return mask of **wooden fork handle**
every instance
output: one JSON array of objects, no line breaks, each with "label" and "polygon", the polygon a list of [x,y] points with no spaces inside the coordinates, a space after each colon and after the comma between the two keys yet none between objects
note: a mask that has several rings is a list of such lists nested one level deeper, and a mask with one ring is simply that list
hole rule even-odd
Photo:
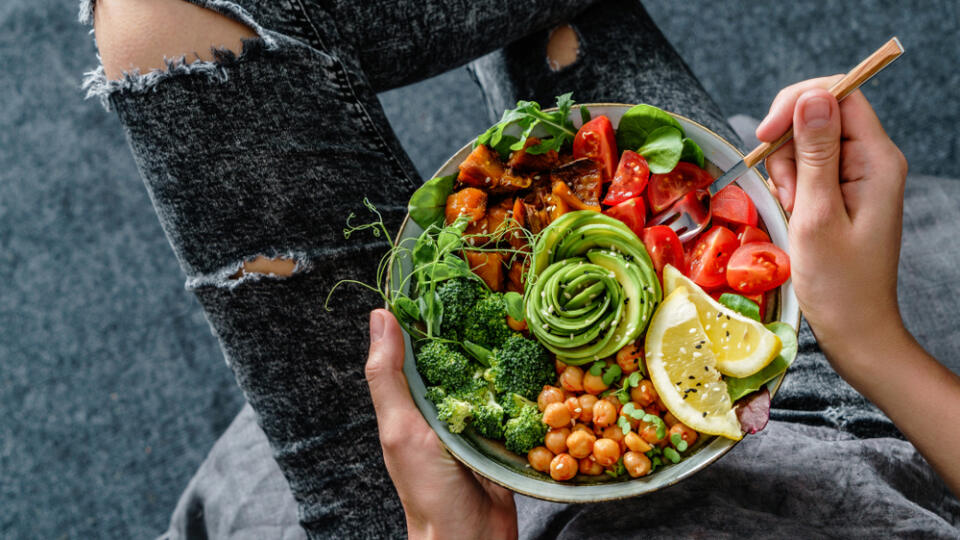
[{"label": "wooden fork handle", "polygon": [[[837,100],[841,101],[865,82],[892,62],[902,54],[904,50],[898,38],[894,37],[887,42],[850,71],[829,89],[830,93],[835,96]],[[775,141],[760,144],[743,159],[748,167],[753,167],[794,136],[792,127]]]}]

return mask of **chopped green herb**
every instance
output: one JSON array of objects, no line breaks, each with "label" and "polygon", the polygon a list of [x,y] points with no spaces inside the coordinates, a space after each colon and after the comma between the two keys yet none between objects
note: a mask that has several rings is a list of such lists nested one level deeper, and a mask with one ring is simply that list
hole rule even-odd
[{"label": "chopped green herb", "polygon": [[675,445],[677,450],[680,452],[685,452],[688,448],[688,443],[684,440],[681,439],[680,442]]},{"label": "chopped green herb", "polygon": [[612,364],[603,374],[602,379],[605,385],[610,385],[620,377],[622,373],[622,369],[618,366],[620,365]]},{"label": "chopped green herb", "polygon": [[663,455],[670,460],[674,464],[678,463],[681,459],[681,457],[676,450],[670,447],[666,447],[663,451]]},{"label": "chopped green herb", "polygon": [[593,363],[589,369],[589,374],[596,376],[600,376],[602,373],[605,366],[606,368],[606,363],[602,361],[598,361]]}]

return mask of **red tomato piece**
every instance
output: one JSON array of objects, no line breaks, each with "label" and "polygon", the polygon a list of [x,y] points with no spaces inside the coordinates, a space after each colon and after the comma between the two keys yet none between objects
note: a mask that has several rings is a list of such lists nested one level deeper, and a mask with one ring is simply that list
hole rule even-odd
[{"label": "red tomato piece", "polygon": [[691,163],[685,162],[679,162],[675,168],[669,173],[663,174],[652,174],[647,189],[647,200],[654,215],[667,208],[675,201],[687,193],[697,189],[703,189],[710,185],[714,179],[706,171]]},{"label": "red tomato piece", "polygon": [[614,176],[603,201],[604,205],[616,205],[628,199],[642,195],[649,178],[649,167],[645,159],[640,155],[630,150],[624,150]]},{"label": "red tomato piece", "polygon": [[695,283],[707,289],[714,289],[726,285],[727,264],[733,253],[740,246],[735,234],[724,226],[714,226],[698,239],[690,254],[688,275]]},{"label": "red tomato piece", "polygon": [[589,158],[598,164],[603,172],[605,180],[609,181],[614,175],[617,164],[617,158],[618,154],[614,129],[609,119],[604,114],[594,118],[582,126],[576,134],[573,143],[573,155],[574,159]]},{"label": "red tomato piece", "polygon": [[633,197],[622,202],[602,212],[623,222],[639,237],[642,235],[646,218],[646,209],[644,201],[642,197]]},{"label": "red tomato piece", "polygon": [[758,225],[758,214],[755,206],[749,196],[738,186],[731,184],[716,193],[711,200],[711,210],[713,218],[721,220],[732,224],[754,226]]},{"label": "red tomato piece", "polygon": [[789,256],[779,248],[770,242],[760,242],[747,244],[737,248],[730,257],[727,267],[726,276],[726,282],[736,291],[746,294],[751,294],[763,292],[776,288],[785,282],[790,277],[790,265]]},{"label": "red tomato piece", "polygon": [[757,242],[770,242],[770,239],[766,232],[756,227],[748,225],[743,225],[737,229],[737,236],[740,241],[740,245]]},{"label": "red tomato piece", "polygon": [[668,226],[660,225],[644,229],[641,238],[659,276],[666,264],[671,264],[683,273],[687,272],[682,245],[675,231]]}]

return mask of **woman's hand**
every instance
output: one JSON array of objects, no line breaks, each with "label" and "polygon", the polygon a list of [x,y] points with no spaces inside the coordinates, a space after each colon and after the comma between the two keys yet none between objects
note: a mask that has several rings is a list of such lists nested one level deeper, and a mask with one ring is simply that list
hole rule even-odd
[{"label": "woman's hand", "polygon": [[762,141],[773,141],[793,124],[794,140],[767,158],[767,166],[784,208],[793,212],[789,225],[792,278],[804,314],[823,348],[843,376],[846,366],[842,363],[849,348],[905,336],[897,304],[896,290],[904,187],[907,165],[903,155],[887,135],[866,98],[857,90],[840,104],[827,90],[840,76],[805,81],[781,90],[755,134]]},{"label": "woman's hand", "polygon": [[517,534],[516,510],[511,492],[473,474],[448,454],[413,402],[402,370],[404,359],[404,345],[401,328],[389,310],[377,309],[370,314],[370,350],[365,372],[376,412],[385,464],[405,509],[409,538],[515,538]]}]

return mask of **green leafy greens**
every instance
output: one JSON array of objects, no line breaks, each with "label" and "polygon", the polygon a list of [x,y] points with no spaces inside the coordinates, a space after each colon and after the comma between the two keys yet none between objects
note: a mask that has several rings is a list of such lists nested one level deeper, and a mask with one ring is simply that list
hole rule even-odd
[{"label": "green leafy greens", "polygon": [[718,300],[721,304],[743,315],[759,322],[762,322],[758,304],[740,295],[729,293],[723,293]]},{"label": "green leafy greens", "polygon": [[[485,144],[504,154],[506,150],[519,150],[523,148],[527,138],[534,135],[535,130],[545,133],[540,142],[527,148],[526,152],[532,154],[542,154],[552,150],[559,151],[566,144],[572,143],[577,131],[569,119],[571,108],[574,102],[571,97],[573,93],[567,93],[557,97],[557,110],[548,112],[541,110],[540,105],[532,101],[518,101],[516,108],[504,112],[500,120],[477,138],[476,144]],[[515,125],[521,132],[520,137],[513,137],[504,133],[507,128]]]},{"label": "green leafy greens", "polygon": [[702,168],[705,164],[702,150],[693,140],[684,136],[684,132],[678,121],[667,112],[648,104],[642,104],[631,108],[624,115],[620,121],[617,133],[617,141],[620,149],[634,149],[647,160],[652,173],[657,174],[669,173],[681,161],[687,161],[695,164]]},{"label": "green leafy greens", "polygon": [[774,322],[765,326],[780,338],[782,344],[780,353],[771,363],[757,373],[744,378],[726,378],[727,390],[733,402],[760,389],[765,384],[785,371],[796,357],[798,350],[798,344],[796,335],[792,327],[785,323],[779,322]]},{"label": "green leafy greens", "polygon": [[439,225],[444,217],[446,203],[448,196],[452,193],[456,175],[437,177],[427,181],[421,187],[417,189],[411,197],[408,204],[408,211],[411,219],[425,229],[435,224]]}]

